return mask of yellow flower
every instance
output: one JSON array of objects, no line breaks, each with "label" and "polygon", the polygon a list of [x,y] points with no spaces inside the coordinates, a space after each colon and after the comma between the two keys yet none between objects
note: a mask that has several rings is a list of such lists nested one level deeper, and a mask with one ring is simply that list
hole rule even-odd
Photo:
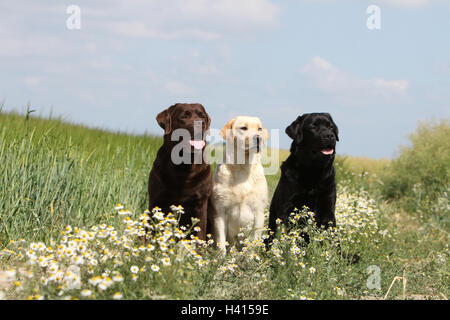
[{"label": "yellow flower", "polygon": [[91,290],[87,289],[85,289],[81,291],[81,295],[85,297],[88,297],[92,295],[92,294]]},{"label": "yellow flower", "polygon": [[160,270],[159,266],[155,265],[152,265],[151,267],[152,271],[157,272]]},{"label": "yellow flower", "polygon": [[136,266],[131,266],[130,271],[135,274],[139,272],[139,268]]},{"label": "yellow flower", "polygon": [[118,300],[122,299],[123,297],[123,296],[120,292],[116,292],[113,296],[113,299]]},{"label": "yellow flower", "polygon": [[168,257],[161,259],[162,262],[164,266],[168,266],[172,263],[170,263],[170,258],[166,258]]}]

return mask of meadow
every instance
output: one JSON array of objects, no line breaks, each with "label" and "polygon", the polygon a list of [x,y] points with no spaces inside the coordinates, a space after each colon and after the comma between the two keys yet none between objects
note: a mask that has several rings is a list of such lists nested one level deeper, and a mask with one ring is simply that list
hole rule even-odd
[{"label": "meadow", "polygon": [[[174,206],[169,214],[147,206],[147,178],[157,151],[162,142],[161,137],[108,132],[72,124],[61,119],[46,119],[17,114],[0,113],[0,298],[7,299],[447,299],[449,287],[448,241],[450,204],[448,196],[450,161],[450,128],[448,120],[435,123],[422,123],[411,136],[411,146],[401,148],[393,160],[360,158],[338,155],[335,164],[337,172],[338,196],[336,212],[338,226],[334,231],[314,228],[314,214],[301,207],[292,213],[290,226],[277,235],[277,243],[267,252],[261,242],[247,239],[248,231],[242,230],[240,246],[231,248],[225,257],[221,257],[212,240],[202,241],[191,237],[177,224],[183,208]],[[351,265],[337,253],[336,245],[338,239],[345,253],[359,253],[361,261]],[[267,177],[270,193],[274,190],[280,173]],[[298,235],[306,227],[313,240],[306,245]],[[146,244],[141,240],[145,228],[151,230],[152,238]],[[283,159],[289,154],[286,150],[273,150]]]}]

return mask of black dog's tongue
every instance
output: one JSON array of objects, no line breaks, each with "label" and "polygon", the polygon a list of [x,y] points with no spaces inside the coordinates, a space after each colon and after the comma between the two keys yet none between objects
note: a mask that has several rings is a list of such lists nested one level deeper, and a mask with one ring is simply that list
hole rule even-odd
[{"label": "black dog's tongue", "polygon": [[329,155],[333,154],[334,150],[335,149],[327,148],[326,149],[322,149],[321,152],[321,153],[325,155]]}]

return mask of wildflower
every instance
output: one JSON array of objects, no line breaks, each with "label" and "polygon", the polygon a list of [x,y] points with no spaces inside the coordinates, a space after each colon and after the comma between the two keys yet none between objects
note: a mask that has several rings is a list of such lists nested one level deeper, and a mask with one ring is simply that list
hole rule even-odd
[{"label": "wildflower", "polygon": [[131,266],[130,271],[134,274],[135,274],[139,272],[139,268],[136,266]]},{"label": "wildflower", "polygon": [[124,207],[122,204],[118,203],[115,207],[115,210],[122,210]]},{"label": "wildflower", "polygon": [[5,273],[6,279],[8,281],[13,281],[15,279],[16,275],[16,270],[12,268],[8,269]]},{"label": "wildflower", "polygon": [[40,279],[40,283],[44,286],[46,286],[48,282],[48,279],[45,277],[41,277]]},{"label": "wildflower", "polygon": [[81,295],[84,297],[88,297],[92,295],[92,294],[91,290],[87,289],[85,289],[81,291]]},{"label": "wildflower", "polygon": [[124,278],[119,274],[115,274],[117,275],[114,275],[112,279],[114,280],[112,281],[118,282],[122,282]]},{"label": "wildflower", "polygon": [[159,266],[155,265],[152,265],[151,267],[152,271],[157,272],[160,270]]},{"label": "wildflower", "polygon": [[123,209],[119,211],[118,214],[121,215],[131,215],[131,212],[128,210],[123,210]]},{"label": "wildflower", "polygon": [[162,262],[164,266],[168,266],[172,263],[170,263],[170,258],[166,258],[168,257],[161,259]]},{"label": "wildflower", "polygon": [[345,294],[345,290],[336,286],[335,288],[334,288],[337,293],[339,296],[343,296]]},{"label": "wildflower", "polygon": [[153,218],[154,218],[158,220],[163,220],[164,218],[164,213],[163,213],[159,211],[155,212],[154,211]]},{"label": "wildflower", "polygon": [[309,270],[311,274],[314,274],[316,271],[317,270],[313,267],[312,266]]},{"label": "wildflower", "polygon": [[122,299],[123,297],[123,296],[120,292],[116,292],[113,296],[113,299],[118,300]]}]

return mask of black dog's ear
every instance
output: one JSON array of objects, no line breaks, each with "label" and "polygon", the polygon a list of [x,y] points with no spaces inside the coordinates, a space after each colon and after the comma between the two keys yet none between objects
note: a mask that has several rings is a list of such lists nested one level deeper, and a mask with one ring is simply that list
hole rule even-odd
[{"label": "black dog's ear", "polygon": [[164,129],[165,133],[166,134],[170,133],[172,129],[172,124],[171,113],[173,109],[176,106],[172,106],[167,109],[161,112],[157,115],[156,119],[161,128]]},{"label": "black dog's ear", "polygon": [[339,131],[337,125],[336,125],[331,116],[329,113],[324,113],[329,119],[332,122],[333,126],[333,132],[334,132],[336,137],[336,141],[339,141],[339,135],[338,137]]},{"label": "black dog's ear", "polygon": [[306,116],[307,115],[304,115],[300,116],[285,129],[285,133],[292,139],[295,140],[297,136],[298,143],[302,140],[303,136],[303,122]]}]

